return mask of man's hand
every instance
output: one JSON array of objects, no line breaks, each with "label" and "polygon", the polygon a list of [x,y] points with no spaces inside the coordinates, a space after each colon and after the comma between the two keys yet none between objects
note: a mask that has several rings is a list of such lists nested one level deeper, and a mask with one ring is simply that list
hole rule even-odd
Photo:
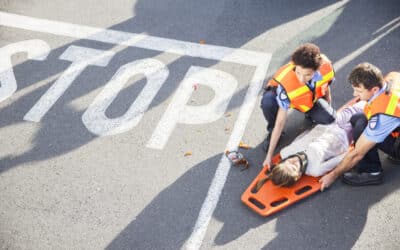
[{"label": "man's hand", "polygon": [[348,171],[353,167],[365,156],[368,151],[376,145],[376,143],[367,139],[363,133],[357,141],[355,145],[354,149],[347,152],[344,158],[333,171],[323,176],[319,181],[321,184],[320,190],[323,191],[327,188],[341,175]]},{"label": "man's hand", "polygon": [[320,190],[323,191],[327,188],[337,179],[337,176],[333,171],[323,176],[319,181],[321,184],[321,186]]}]

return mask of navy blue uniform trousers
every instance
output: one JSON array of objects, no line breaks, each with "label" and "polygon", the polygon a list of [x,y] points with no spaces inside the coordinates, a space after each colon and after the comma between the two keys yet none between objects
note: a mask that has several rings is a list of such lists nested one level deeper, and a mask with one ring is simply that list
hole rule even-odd
[{"label": "navy blue uniform trousers", "polygon": [[[385,153],[395,158],[399,159],[400,155],[400,147],[399,149],[400,142],[400,138],[396,138],[390,135],[384,139],[384,141],[375,145],[363,158],[356,166],[357,170],[360,172],[378,172],[382,171],[382,168],[378,152],[378,149],[382,150]],[[355,142],[360,137],[368,123],[367,117],[362,113],[360,114],[356,114],[352,116],[351,120],[353,137]]]},{"label": "navy blue uniform trousers", "polygon": [[[330,124],[335,120],[336,114],[335,110],[327,103],[325,99],[320,98],[309,111],[305,113],[306,118],[313,122],[317,124]],[[271,88],[264,92],[261,102],[261,108],[263,112],[264,116],[268,123],[267,128],[268,131],[271,132],[275,124],[276,119],[279,106],[276,100],[276,88]]]}]

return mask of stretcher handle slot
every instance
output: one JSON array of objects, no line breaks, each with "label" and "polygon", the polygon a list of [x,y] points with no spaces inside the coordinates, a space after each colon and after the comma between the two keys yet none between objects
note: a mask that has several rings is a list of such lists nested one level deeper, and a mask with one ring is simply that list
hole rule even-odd
[{"label": "stretcher handle slot", "polygon": [[254,205],[260,209],[261,209],[261,210],[266,208],[263,204],[256,199],[252,197],[250,197],[249,200],[250,202],[254,204]]},{"label": "stretcher handle slot", "polygon": [[300,195],[305,193],[312,189],[312,187],[308,185],[305,186],[301,188],[296,190],[295,193],[296,195]]},{"label": "stretcher handle slot", "polygon": [[257,187],[257,183],[259,182],[256,182],[254,186],[253,184],[253,186],[250,191],[251,191],[252,194],[254,194],[258,192],[259,190]]},{"label": "stretcher handle slot", "polygon": [[279,199],[270,203],[271,206],[273,207],[277,207],[284,203],[288,201],[288,198],[284,197],[283,197]]}]

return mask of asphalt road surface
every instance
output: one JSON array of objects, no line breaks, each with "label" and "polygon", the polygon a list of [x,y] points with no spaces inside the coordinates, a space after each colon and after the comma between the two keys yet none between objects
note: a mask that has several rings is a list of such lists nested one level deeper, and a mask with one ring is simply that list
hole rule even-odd
[{"label": "asphalt road surface", "polygon": [[[354,66],[365,61],[375,64],[385,72],[400,70],[400,5],[398,1],[293,1],[281,0],[261,1],[123,0],[49,1],[31,0],[21,1],[1,0],[0,8],[0,249],[400,249],[400,190],[400,169],[381,155],[385,171],[385,183],[379,186],[351,187],[338,181],[325,192],[316,194],[272,216],[263,218],[240,202],[240,196],[260,170],[265,156],[261,144],[266,134],[266,124],[259,107],[262,83],[287,61],[295,48],[305,42],[315,42],[334,64],[336,79],[332,87],[334,108],[338,108],[352,97],[352,90],[345,78]],[[250,149],[241,151],[250,162],[250,168],[244,172],[232,167],[222,153],[227,149],[235,149],[241,140],[250,145]],[[288,135],[281,145],[287,144],[300,132],[303,117],[293,111],[285,130]]]}]

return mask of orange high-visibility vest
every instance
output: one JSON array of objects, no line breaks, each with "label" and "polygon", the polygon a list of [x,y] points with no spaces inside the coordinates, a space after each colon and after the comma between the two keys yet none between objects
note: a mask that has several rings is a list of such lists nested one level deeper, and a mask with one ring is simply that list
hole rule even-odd
[{"label": "orange high-visibility vest", "polygon": [[366,104],[364,108],[364,112],[368,120],[372,117],[378,114],[384,114],[400,118],[400,72],[391,72],[384,78],[387,83],[387,90],[383,92],[378,96],[371,102]]},{"label": "orange high-visibility vest", "polygon": [[309,87],[305,84],[299,81],[294,71],[296,65],[291,62],[281,67],[278,71],[277,71],[272,79],[268,82],[268,86],[275,86],[281,85],[285,90],[290,101],[290,107],[298,110],[302,112],[306,112],[310,110],[318,99],[322,97],[326,94],[329,84],[333,80],[334,76],[334,71],[332,66],[330,62],[325,62],[320,66],[318,70],[322,76],[322,79],[316,82],[314,91],[311,91]]}]

